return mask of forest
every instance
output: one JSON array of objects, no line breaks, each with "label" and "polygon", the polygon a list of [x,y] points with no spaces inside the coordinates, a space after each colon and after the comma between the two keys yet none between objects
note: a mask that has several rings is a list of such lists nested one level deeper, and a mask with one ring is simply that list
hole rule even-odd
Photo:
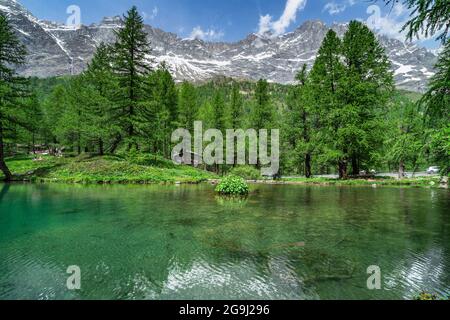
[{"label": "forest", "polygon": [[[340,39],[332,29],[326,34],[313,67],[309,70],[305,64],[296,75],[296,82],[291,85],[269,83],[263,79],[255,82],[218,77],[205,83],[175,82],[166,63],[153,68],[148,59],[152,49],[143,30],[143,20],[135,6],[124,15],[124,27],[116,32],[116,43],[99,45],[87,69],[80,75],[41,79],[20,77],[15,69],[26,62],[26,48],[18,39],[5,16],[0,15],[0,168],[6,181],[13,180],[14,173],[8,166],[8,160],[23,154],[36,158],[40,151],[47,150],[53,155],[76,156],[86,154],[101,157],[115,155],[129,157],[150,154],[161,159],[170,159],[172,150],[171,133],[178,128],[192,130],[194,121],[203,121],[205,128],[225,129],[281,129],[281,174],[311,177],[318,174],[338,173],[341,180],[356,177],[362,172],[381,171],[398,172],[401,178],[405,170],[416,171],[432,165],[440,166],[444,176],[450,172],[450,44],[446,39],[447,32],[440,36],[443,46],[434,75],[425,94],[396,90],[390,61],[374,33],[363,22],[351,21],[345,36]],[[234,168],[224,165],[206,168],[218,174],[225,174]],[[425,23],[411,21],[411,38]]]}]

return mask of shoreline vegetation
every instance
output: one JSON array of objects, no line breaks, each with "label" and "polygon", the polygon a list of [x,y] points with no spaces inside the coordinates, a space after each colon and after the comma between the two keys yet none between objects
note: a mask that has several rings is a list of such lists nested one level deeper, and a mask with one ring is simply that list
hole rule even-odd
[{"label": "shoreline vegetation", "polygon": [[[373,31],[361,21],[350,21],[346,32],[341,36],[331,29],[325,35],[313,65],[298,65],[294,83],[287,85],[272,83],[263,78],[256,81],[221,77],[211,79],[203,83],[185,81],[177,83],[168,64],[163,62],[157,67],[150,66],[147,59],[154,45],[148,41],[143,18],[134,5],[122,18],[124,26],[115,31],[115,39],[110,43],[100,43],[86,69],[79,75],[43,79],[31,78],[25,79],[17,74],[17,68],[26,63],[27,51],[7,17],[0,13],[0,48],[7,53],[0,60],[0,108],[0,170],[5,181],[40,181],[45,182],[155,184],[212,182],[227,173],[260,183],[283,184],[401,186],[440,187],[442,182],[434,178],[400,179],[361,179],[361,175],[379,170],[398,171],[398,177],[405,177],[405,171],[432,166],[447,180],[450,169],[450,132],[448,72],[450,65],[450,42],[445,41],[427,92],[423,94],[404,92],[396,89],[391,61]],[[278,130],[276,142],[266,146],[266,151],[279,153],[279,169],[285,175],[305,178],[273,180],[259,180],[259,169],[264,160],[248,161],[254,165],[240,170],[229,163],[202,167],[210,172],[186,166],[176,166],[169,160],[174,156],[189,155],[189,148],[176,143],[179,131],[192,132],[201,121],[203,130],[214,131],[210,140],[218,141],[228,129],[242,132],[250,138],[250,132],[261,134],[262,130]],[[313,173],[338,172],[339,179],[316,178]],[[31,160],[28,155],[37,153],[61,157]],[[220,153],[219,142],[213,154],[216,159]],[[21,154],[26,155],[22,161],[16,157]]]},{"label": "shoreline vegetation", "polygon": [[[187,166],[178,166],[169,161],[157,156],[149,155],[144,158],[133,159],[123,156],[100,156],[84,154],[80,156],[68,157],[62,157],[46,156],[36,159],[32,156],[23,156],[6,159],[13,174],[13,182],[57,183],[80,184],[189,184],[209,183],[216,186],[223,178],[211,172]],[[400,179],[385,177],[350,179],[345,180],[329,178],[306,178],[302,177],[288,178],[282,178],[275,180],[258,177],[252,178],[242,177],[251,185],[265,184],[270,185],[301,185],[324,186],[356,186],[379,187],[388,186],[399,187],[438,188],[448,188],[448,179],[436,176],[423,177]],[[4,177],[0,173],[0,183]]]}]

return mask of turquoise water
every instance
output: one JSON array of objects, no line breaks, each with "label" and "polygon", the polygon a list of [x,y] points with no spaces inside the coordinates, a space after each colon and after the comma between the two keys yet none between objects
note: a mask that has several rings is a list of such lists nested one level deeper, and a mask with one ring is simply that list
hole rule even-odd
[{"label": "turquoise water", "polygon": [[[408,299],[423,290],[445,295],[450,295],[450,194],[447,190],[349,187],[256,186],[247,200],[230,201],[215,197],[211,185],[191,186],[101,186],[19,185],[0,185],[0,299]],[[81,291],[71,291],[66,288],[67,267],[75,264],[81,268]],[[380,266],[382,274],[382,290],[367,290],[367,268],[372,265]]]}]

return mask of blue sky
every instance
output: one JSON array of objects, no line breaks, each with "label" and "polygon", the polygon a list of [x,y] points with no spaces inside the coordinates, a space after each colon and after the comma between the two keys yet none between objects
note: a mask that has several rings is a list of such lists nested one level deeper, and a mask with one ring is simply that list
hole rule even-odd
[{"label": "blue sky", "polygon": [[[211,41],[235,41],[243,39],[252,32],[262,32],[269,31],[275,34],[280,34],[294,30],[306,20],[319,19],[329,24],[335,22],[347,22],[352,19],[357,19],[365,21],[373,28],[380,32],[404,40],[404,35],[398,32],[403,24],[407,19],[409,13],[405,7],[400,4],[393,9],[385,7],[381,1],[376,2],[371,0],[220,0],[18,0],[23,4],[38,18],[61,22],[65,22],[69,15],[65,12],[70,5],[78,5],[81,10],[81,21],[84,25],[100,21],[105,16],[112,16],[122,14],[133,5],[136,5],[148,24],[175,33],[184,38],[200,38]],[[423,45],[432,48],[439,46],[434,40],[422,41]]]}]

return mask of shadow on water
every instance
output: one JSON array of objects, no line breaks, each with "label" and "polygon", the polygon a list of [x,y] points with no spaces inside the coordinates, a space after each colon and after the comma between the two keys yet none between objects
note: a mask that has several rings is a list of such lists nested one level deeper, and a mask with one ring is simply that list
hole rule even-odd
[{"label": "shadow on water", "polygon": [[0,191],[0,201],[2,201],[4,197],[5,197],[8,192],[10,188],[10,184],[6,184],[8,183],[4,184],[3,184]]}]

